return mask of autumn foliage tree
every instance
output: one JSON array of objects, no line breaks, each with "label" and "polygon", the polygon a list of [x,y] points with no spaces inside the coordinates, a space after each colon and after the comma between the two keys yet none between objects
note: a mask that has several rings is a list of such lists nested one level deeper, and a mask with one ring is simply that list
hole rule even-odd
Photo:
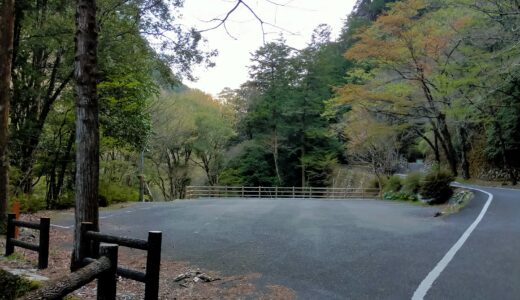
[{"label": "autumn foliage tree", "polygon": [[[344,102],[362,106],[374,112],[392,117],[400,122],[417,125],[422,128],[418,133],[437,154],[442,150],[453,174],[458,172],[458,155],[455,149],[452,133],[449,127],[447,115],[451,104],[454,100],[447,85],[452,74],[448,68],[461,44],[459,32],[467,23],[467,17],[458,15],[451,10],[436,9],[428,6],[427,0],[407,0],[394,3],[386,14],[379,17],[372,25],[361,32],[358,36],[359,41],[346,53],[346,57],[357,62],[359,66],[348,73],[349,83],[339,90],[339,99]],[[432,132],[431,137],[423,133],[428,130]]]}]

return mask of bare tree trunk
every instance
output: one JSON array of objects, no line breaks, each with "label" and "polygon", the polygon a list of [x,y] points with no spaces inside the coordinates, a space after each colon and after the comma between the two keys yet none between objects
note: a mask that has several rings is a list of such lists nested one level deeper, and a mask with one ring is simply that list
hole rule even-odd
[{"label": "bare tree trunk", "polygon": [[281,178],[278,163],[278,135],[276,127],[275,127],[273,131],[273,156],[275,168],[275,170],[277,178],[277,185],[280,185],[281,183]]},{"label": "bare tree trunk", "polygon": [[74,75],[76,82],[75,96],[76,100],[76,146],[75,213],[75,233],[73,259],[73,267],[79,262],[80,254],[79,244],[80,240],[80,226],[82,222],[92,222],[96,230],[98,229],[98,198],[99,176],[99,145],[98,102],[96,85],[97,67],[97,41],[96,0],[77,0],[76,4],[75,65]]},{"label": "bare tree trunk", "polygon": [[516,185],[517,183],[517,179],[514,170],[509,161],[507,154],[503,133],[502,127],[499,122],[495,120],[493,124],[497,133],[497,137],[499,141],[499,147],[500,147],[503,166],[505,168],[509,175],[509,181],[510,179],[512,185]]},{"label": "bare tree trunk", "polygon": [[467,155],[470,149],[470,147],[468,141],[468,136],[467,131],[464,125],[461,125],[459,129],[459,133],[461,145],[461,159],[462,175],[464,179],[469,179],[470,177],[470,164]]},{"label": "bare tree trunk", "polygon": [[0,232],[2,230],[6,220],[8,193],[8,183],[9,163],[7,145],[8,147],[9,121],[9,111],[12,93],[11,88],[11,75],[12,65],[13,45],[15,5],[15,0],[2,0],[0,3]]},{"label": "bare tree trunk", "polygon": [[458,176],[458,172],[457,168],[458,162],[456,153],[448,127],[446,122],[446,118],[444,114],[440,114],[437,118],[439,125],[439,133],[442,138],[441,142],[445,151],[451,171],[454,176]]}]

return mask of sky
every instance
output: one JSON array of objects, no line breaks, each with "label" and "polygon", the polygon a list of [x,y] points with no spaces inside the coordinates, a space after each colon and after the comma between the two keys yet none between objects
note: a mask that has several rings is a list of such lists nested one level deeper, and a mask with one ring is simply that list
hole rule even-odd
[{"label": "sky", "polygon": [[[197,88],[215,96],[225,87],[237,88],[248,79],[248,68],[251,54],[263,44],[263,33],[259,22],[245,7],[240,6],[229,18],[225,25],[232,36],[228,35],[223,27],[203,32],[203,37],[208,41],[205,49],[218,49],[219,55],[213,59],[217,66],[209,69],[199,66],[194,67],[194,75],[199,79],[195,82],[185,82],[189,87]],[[347,16],[352,10],[355,0],[248,0],[245,1],[264,22],[273,24],[277,27],[264,24],[266,42],[277,39],[282,32],[289,46],[299,49],[304,48],[309,41],[313,30],[320,24],[325,23],[330,25],[333,30],[333,38],[337,37]],[[218,22],[207,22],[216,18],[223,18],[225,14],[233,8],[236,2],[235,0],[186,0],[182,11],[182,22],[185,26],[194,27],[200,30],[214,27]],[[284,6],[271,4],[273,3],[285,4]]]}]

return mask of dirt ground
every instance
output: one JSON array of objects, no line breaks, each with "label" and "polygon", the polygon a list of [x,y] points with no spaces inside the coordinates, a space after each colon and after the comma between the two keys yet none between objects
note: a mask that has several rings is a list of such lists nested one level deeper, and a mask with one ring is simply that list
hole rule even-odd
[{"label": "dirt ground", "polygon": [[[161,262],[160,299],[293,299],[297,297],[294,291],[286,287],[274,285],[263,287],[260,291],[254,282],[263,275],[259,274],[251,274],[232,276],[223,276],[216,271],[202,270],[185,262],[172,261],[163,258]],[[51,227],[50,242],[49,267],[44,270],[35,270],[37,262],[37,253],[35,252],[16,247],[15,254],[7,258],[2,255],[0,259],[0,268],[21,269],[32,270],[37,274],[52,279],[62,276],[69,273],[72,239],[72,231]],[[144,271],[146,259],[146,252],[120,247],[118,265]],[[144,294],[144,284],[123,278],[118,278],[118,299],[142,299]],[[72,295],[82,299],[96,299],[96,281],[76,291]],[[215,281],[205,282],[201,280],[194,280],[193,276],[176,282],[175,278],[181,274],[198,273],[207,275]],[[30,242],[37,243],[38,232],[28,229],[23,229],[18,238]],[[51,216],[54,212],[42,212],[35,214],[22,215],[21,219],[29,221],[37,221],[41,217]],[[0,236],[0,253],[5,253],[5,236]]]}]

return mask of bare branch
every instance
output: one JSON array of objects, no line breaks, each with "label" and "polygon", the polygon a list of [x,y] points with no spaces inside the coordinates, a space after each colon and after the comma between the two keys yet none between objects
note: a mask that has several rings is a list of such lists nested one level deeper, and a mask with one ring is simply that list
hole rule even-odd
[{"label": "bare branch", "polygon": [[[210,22],[218,22],[215,26],[205,29],[197,31],[199,33],[210,31],[218,28],[223,27],[230,38],[236,39],[229,31],[226,25],[226,23],[231,15],[241,6],[242,6],[248,10],[258,22],[260,25],[264,44],[266,43],[265,36],[268,34],[265,30],[265,26],[269,26],[289,34],[292,35],[296,35],[296,34],[281,27],[275,24],[265,21],[252,9],[250,5],[245,2],[245,0],[237,0],[233,7],[227,12],[223,18],[216,18],[209,21]],[[286,4],[276,2],[271,0],[264,0],[271,4],[284,7],[294,0],[291,0],[285,3]]]}]

